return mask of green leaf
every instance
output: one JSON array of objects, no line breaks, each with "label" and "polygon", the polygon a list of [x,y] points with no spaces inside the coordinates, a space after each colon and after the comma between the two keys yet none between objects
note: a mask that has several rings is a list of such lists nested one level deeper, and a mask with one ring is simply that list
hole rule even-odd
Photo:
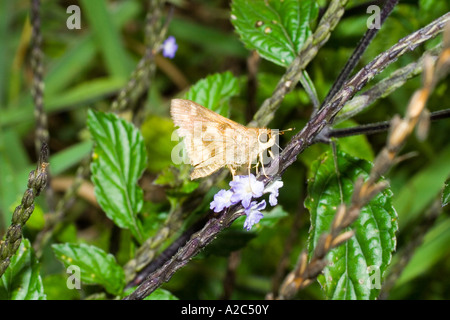
[{"label": "green leaf", "polygon": [[17,252],[12,258],[9,266],[3,275],[0,279],[0,300],[45,300],[46,298],[42,281],[40,274],[40,265],[34,254],[33,250],[28,239],[24,238]]},{"label": "green leaf", "polygon": [[[324,270],[324,275],[318,278],[328,299],[375,299],[378,295],[382,280],[387,267],[391,261],[392,253],[395,249],[396,243],[395,233],[398,229],[396,212],[391,203],[392,192],[388,188],[373,198],[361,211],[359,217],[348,230],[353,229],[356,234],[345,243],[329,252],[327,258],[330,263]],[[311,215],[311,228],[308,241],[308,250],[311,257],[321,233],[329,232],[336,209],[341,202],[338,182],[332,152],[330,151],[325,153],[313,163],[311,170],[312,176],[308,182],[308,194],[305,204]],[[353,184],[360,175],[366,180],[372,167],[370,162],[350,156],[338,150],[338,165],[344,200],[348,204],[353,192]]]},{"label": "green leaf", "polygon": [[[142,300],[179,300],[178,298],[169,291],[164,289],[158,288]],[[126,290],[124,294],[128,295],[132,293],[136,290],[137,287],[131,287]]]},{"label": "green leaf", "polygon": [[133,68],[133,62],[125,49],[125,47],[122,42],[120,32],[114,24],[113,22],[112,15],[109,11],[108,5],[105,0],[91,1],[82,0],[81,3],[83,10],[91,28],[93,30],[98,48],[102,55],[106,64],[107,69],[113,76],[122,77],[127,77]]},{"label": "green leaf", "polygon": [[167,167],[173,164],[172,157],[172,150],[177,145],[177,141],[172,141],[172,135],[175,129],[173,122],[168,118],[151,115],[144,122],[141,127],[142,134],[145,141],[147,153],[152,155],[152,160],[148,164],[149,171],[158,172]]},{"label": "green leaf", "polygon": [[43,278],[44,290],[48,300],[80,300],[81,298],[80,296],[81,290],[68,289],[67,282],[69,274],[57,273],[59,274],[52,274],[48,275]]},{"label": "green leaf", "polygon": [[51,246],[57,258],[63,263],[66,268],[70,266],[75,266],[79,267],[81,281],[87,284],[98,284],[103,286],[106,290],[108,292],[115,295],[120,295],[125,285],[125,275],[123,270],[116,262],[114,256],[105,252],[97,247],[85,244],[74,244],[67,243],[63,244],[55,244]]},{"label": "green leaf", "polygon": [[142,241],[141,223],[137,218],[143,204],[143,190],[136,184],[146,167],[147,157],[143,138],[139,131],[131,124],[113,114],[106,113],[89,110],[88,117],[88,126],[96,144],[94,159],[91,165],[92,177],[96,198],[108,217],[121,227],[129,229],[138,240]]},{"label": "green leaf", "polygon": [[[436,221],[436,224],[428,231],[423,240],[423,242],[414,252],[411,259],[402,272],[395,284],[396,287],[400,287],[418,277],[423,277],[426,273],[435,272],[433,268],[438,262],[443,261],[448,258],[448,245],[450,241],[450,220],[448,217],[441,220]],[[395,256],[397,259],[399,256]]]},{"label": "green leaf", "polygon": [[256,50],[263,58],[282,66],[287,66],[293,61],[304,45],[309,36],[312,34],[310,22],[316,18],[318,14],[318,6],[315,0],[287,0],[283,1],[275,0],[257,0],[253,1],[239,0],[233,0],[231,8],[232,12],[231,21],[244,44],[247,48]]},{"label": "green leaf", "polygon": [[450,177],[445,183],[445,184],[442,195],[442,208],[450,203]]},{"label": "green leaf", "polygon": [[229,111],[228,100],[239,93],[239,86],[237,78],[235,78],[231,72],[227,71],[227,72],[210,75],[203,79],[198,81],[195,85],[192,86],[185,96],[185,99],[191,100],[226,117],[229,117]]},{"label": "green leaf", "polygon": [[[248,55],[248,52],[234,34],[223,31],[215,26],[202,23],[198,20],[188,19],[190,18],[179,15],[175,15],[171,20],[169,28],[169,34],[173,34],[180,43],[189,43],[196,46],[191,50],[196,50],[200,49],[202,53],[211,56],[219,55],[228,58],[229,56],[243,58],[245,59]],[[200,55],[196,58],[202,59]]]},{"label": "green leaf", "polygon": [[[369,142],[367,136],[363,135],[356,135],[352,136],[339,138],[339,144],[342,151],[356,157],[371,161],[374,159],[374,155],[371,144]],[[349,119],[340,123],[333,127],[333,129],[340,128],[345,128],[358,126],[358,123],[351,119]]]},{"label": "green leaf", "polygon": [[153,182],[153,184],[167,187],[166,194],[169,196],[177,197],[184,196],[191,193],[198,188],[200,182],[196,181],[192,181],[189,176],[190,169],[189,166],[182,166],[179,168],[171,166],[162,170],[162,171]]},{"label": "green leaf", "polygon": [[24,192],[28,178],[28,175],[31,170],[35,169],[36,165],[34,164],[32,169],[28,170],[25,176],[22,178],[20,174],[21,170],[28,165],[28,157],[20,139],[20,136],[13,130],[8,129],[4,130],[0,130],[0,227],[7,228],[11,220],[13,210],[9,209],[17,199],[18,195]]},{"label": "green leaf", "polygon": [[[77,107],[81,105],[91,104],[96,101],[102,100],[106,96],[114,94],[126,84],[126,78],[99,78],[92,80],[83,82],[78,85],[72,87],[63,92],[53,93],[44,93],[45,107],[45,111],[50,113]],[[0,127],[7,125],[15,125],[21,123],[26,123],[34,119],[33,114],[34,107],[31,98],[31,94],[24,93],[18,102],[10,105],[0,118]]]},{"label": "green leaf", "polygon": [[168,291],[164,289],[158,288],[148,296],[143,299],[146,300],[179,300],[178,298],[169,291]]},{"label": "green leaf", "polygon": [[[69,86],[74,87],[81,75],[88,71],[94,61],[97,57],[97,42],[90,29],[85,32],[75,37],[69,47],[65,49],[62,55],[49,61],[49,66],[45,73],[45,94],[57,93]],[[111,14],[112,21],[116,29],[121,29],[127,22],[137,19],[140,9],[140,5],[136,2],[121,2],[115,4]]]},{"label": "green leaf", "polygon": [[393,200],[394,205],[398,213],[400,229],[408,224],[420,215],[439,194],[446,179],[450,173],[450,146],[448,146],[433,156],[429,164],[425,166],[419,171],[415,173],[406,181],[401,183],[397,188],[399,190],[393,190],[396,196]]}]

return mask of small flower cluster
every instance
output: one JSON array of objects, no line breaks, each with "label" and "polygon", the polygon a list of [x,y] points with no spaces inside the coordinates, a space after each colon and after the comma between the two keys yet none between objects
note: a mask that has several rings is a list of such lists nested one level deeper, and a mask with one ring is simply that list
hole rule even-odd
[{"label": "small flower cluster", "polygon": [[220,212],[222,210],[240,202],[244,208],[245,213],[247,217],[244,224],[245,229],[250,230],[254,224],[258,223],[263,217],[261,211],[265,209],[267,201],[263,200],[259,202],[251,200],[261,197],[264,193],[270,193],[269,198],[269,202],[271,206],[275,206],[278,202],[277,198],[279,194],[278,190],[283,186],[283,182],[280,179],[274,182],[265,188],[263,182],[257,180],[253,173],[248,176],[235,176],[235,179],[229,183],[231,190],[226,190],[222,189],[214,196],[214,200],[211,202],[210,207],[215,212]]},{"label": "small flower cluster", "polygon": [[163,52],[163,56],[168,58],[173,59],[178,48],[175,37],[171,36],[169,36],[163,43],[161,48]]}]

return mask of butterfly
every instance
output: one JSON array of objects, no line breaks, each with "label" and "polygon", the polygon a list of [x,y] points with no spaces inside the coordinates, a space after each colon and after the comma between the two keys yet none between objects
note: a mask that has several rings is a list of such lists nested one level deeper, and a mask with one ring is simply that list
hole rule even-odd
[{"label": "butterfly", "polygon": [[283,133],[279,131],[265,128],[249,128],[220,115],[192,101],[183,99],[172,99],[170,111],[174,124],[179,127],[177,131],[178,136],[183,138],[189,160],[194,169],[190,176],[192,180],[210,175],[223,167],[227,166],[233,177],[239,167],[246,165],[250,174],[251,165],[257,158],[256,169],[261,164],[264,173],[263,153],[268,149],[269,154],[273,158],[273,153],[269,148],[276,145],[276,137]]}]

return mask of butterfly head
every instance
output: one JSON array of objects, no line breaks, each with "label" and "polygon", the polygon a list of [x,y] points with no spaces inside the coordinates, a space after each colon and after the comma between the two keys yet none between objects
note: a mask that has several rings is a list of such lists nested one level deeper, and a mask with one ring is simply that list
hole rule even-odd
[{"label": "butterfly head", "polygon": [[262,151],[267,149],[271,147],[275,144],[277,135],[279,135],[276,131],[269,129],[263,128],[258,130],[258,137],[259,149]]}]

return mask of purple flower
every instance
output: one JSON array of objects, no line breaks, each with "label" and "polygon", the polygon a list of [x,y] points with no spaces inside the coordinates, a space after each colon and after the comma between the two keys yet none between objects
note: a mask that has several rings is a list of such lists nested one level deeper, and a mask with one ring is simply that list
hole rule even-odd
[{"label": "purple flower", "polygon": [[163,56],[168,58],[173,59],[178,48],[178,45],[176,44],[176,40],[174,36],[170,36],[162,43]]},{"label": "purple flower", "polygon": [[255,201],[251,202],[250,206],[246,209],[245,210],[247,217],[244,223],[244,227],[248,232],[252,227],[253,225],[257,223],[263,218],[263,214],[260,211],[265,209],[266,205],[266,201],[262,199],[262,201],[258,203]]},{"label": "purple flower", "polygon": [[236,176],[234,180],[229,183],[230,186],[233,193],[230,200],[234,203],[237,203],[241,201],[244,208],[249,208],[252,198],[258,198],[262,196],[264,189],[264,183],[255,179],[257,178],[252,174],[248,176]]},{"label": "purple flower", "polygon": [[278,202],[277,198],[279,194],[279,189],[283,186],[283,182],[280,180],[275,181],[265,188],[263,182],[257,180],[253,173],[248,176],[235,176],[233,181],[229,183],[231,190],[221,190],[214,196],[214,200],[210,204],[210,209],[214,210],[214,212],[220,212],[222,210],[240,202],[244,208],[244,211],[247,217],[244,223],[244,228],[248,231],[264,217],[260,210],[266,209],[266,203],[265,199],[259,202],[251,200],[254,198],[258,198],[266,193],[270,193],[269,198],[269,202],[271,206],[275,206]]},{"label": "purple flower", "polygon": [[233,193],[231,190],[227,190],[221,189],[218,193],[214,195],[214,199],[210,204],[210,209],[214,210],[214,212],[219,212],[223,210],[225,208],[227,208],[233,204],[231,200]]},{"label": "purple flower", "polygon": [[273,206],[277,205],[278,201],[277,198],[279,194],[279,189],[283,186],[283,182],[280,180],[276,180],[264,190],[264,193],[270,193],[269,198],[269,202],[271,206]]}]

